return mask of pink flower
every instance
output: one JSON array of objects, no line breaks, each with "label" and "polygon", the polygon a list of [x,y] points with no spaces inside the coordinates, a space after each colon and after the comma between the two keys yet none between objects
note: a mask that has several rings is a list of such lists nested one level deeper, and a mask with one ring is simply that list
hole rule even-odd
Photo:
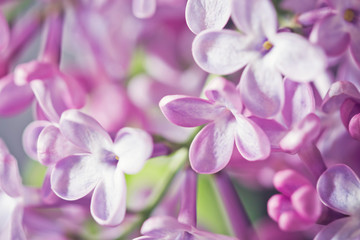
[{"label": "pink flower", "polygon": [[308,180],[293,170],[284,170],[277,173],[273,179],[275,188],[283,194],[278,194],[271,197],[268,202],[268,215],[279,224],[280,229],[287,231],[292,231],[303,230],[308,228],[315,224],[317,220],[320,216],[322,211],[321,203],[317,196],[316,190],[315,189]]},{"label": "pink flower", "polygon": [[[83,152],[67,156],[56,163],[51,175],[51,186],[54,192],[60,197],[66,200],[76,200],[81,198],[93,191],[91,202],[91,214],[98,223],[104,225],[117,225],[121,223],[125,215],[126,191],[126,186],[124,173],[133,174],[138,172],[152,153],[152,139],[147,133],[139,129],[127,128],[123,128],[118,132],[114,143],[106,131],[91,117],[76,110],[67,110],[62,115],[59,123],[61,132],[64,137]],[[63,148],[54,148],[53,152],[62,152]]]},{"label": "pink flower", "polygon": [[208,86],[204,92],[208,100],[198,98],[179,95],[166,96],[159,103],[161,109],[167,119],[177,125],[185,127],[193,127],[208,124],[197,134],[190,147],[190,162],[193,169],[198,172],[208,174],[217,172],[224,168],[229,162],[233,150],[234,142],[243,157],[248,160],[258,160],[267,158],[270,153],[270,143],[268,138],[260,127],[242,114],[243,108],[239,94],[234,85],[222,78],[215,78]]}]

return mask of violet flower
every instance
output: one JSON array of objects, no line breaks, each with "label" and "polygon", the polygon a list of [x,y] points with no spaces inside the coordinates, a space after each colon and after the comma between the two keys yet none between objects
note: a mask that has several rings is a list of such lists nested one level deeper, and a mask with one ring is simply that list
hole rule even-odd
[{"label": "violet flower", "polygon": [[299,21],[305,21],[309,16],[318,15],[319,19],[315,24],[310,35],[310,40],[322,47],[329,56],[338,56],[348,48],[350,49],[351,54],[359,67],[360,65],[360,49],[359,45],[360,37],[360,21],[359,17],[360,13],[360,3],[357,1],[329,0],[324,7],[311,11],[308,13],[304,13],[305,16],[300,16]]},{"label": "violet flower", "polygon": [[233,2],[233,9],[232,18],[236,26],[242,33],[230,30],[222,30],[218,31],[212,30],[204,31],[195,38],[193,44],[193,55],[195,60],[201,68],[211,73],[220,74],[230,74],[245,67],[240,80],[239,86],[243,103],[252,113],[261,117],[268,117],[276,115],[281,109],[284,102],[284,91],[282,75],[284,75],[295,81],[304,82],[313,80],[325,70],[326,64],[326,59],[324,54],[320,48],[313,45],[301,36],[293,33],[285,32],[277,33],[277,16],[274,8],[270,1],[266,0],[255,0],[251,1],[241,0],[237,0]]},{"label": "violet flower", "polygon": [[277,194],[271,197],[268,202],[268,213],[271,218],[278,223],[280,228],[284,231],[297,231],[307,229],[314,225],[320,216],[322,211],[322,206],[320,200],[319,200],[314,186],[303,176],[293,170],[284,170],[277,173],[273,179],[275,188],[283,194]]},{"label": "violet flower", "polygon": [[268,157],[270,153],[270,141],[261,128],[243,114],[243,106],[238,92],[232,83],[222,78],[216,78],[209,84],[205,90],[205,94],[208,100],[198,98],[179,95],[167,96],[162,99],[159,104],[163,113],[168,120],[177,125],[185,127],[193,127],[207,124],[197,135],[194,139],[190,147],[189,157],[192,168],[197,172],[209,174],[217,172],[224,168],[229,162],[233,149],[235,143],[241,155],[246,159],[251,161],[264,159]]},{"label": "violet flower", "polygon": [[[91,117],[76,110],[67,110],[62,115],[59,123],[61,132],[67,140],[82,150],[82,153],[78,153],[64,158],[57,162],[51,174],[51,186],[54,192],[60,197],[66,200],[76,200],[81,198],[93,191],[91,202],[91,214],[98,223],[104,225],[117,225],[121,223],[125,215],[126,193],[126,187],[124,173],[133,174],[139,171],[152,152],[152,139],[147,133],[139,129],[124,128],[119,131],[114,142],[112,140],[106,131]],[[63,148],[54,148],[53,152],[62,152]]]},{"label": "violet flower", "polygon": [[321,201],[327,206],[336,211],[349,216],[334,221],[323,228],[315,238],[315,240],[356,239],[360,239],[360,234],[358,231],[360,225],[359,216],[359,208],[360,204],[359,200],[360,188],[360,181],[358,177],[352,169],[346,165],[342,164],[338,164],[331,167],[322,174],[317,183],[317,190]]}]

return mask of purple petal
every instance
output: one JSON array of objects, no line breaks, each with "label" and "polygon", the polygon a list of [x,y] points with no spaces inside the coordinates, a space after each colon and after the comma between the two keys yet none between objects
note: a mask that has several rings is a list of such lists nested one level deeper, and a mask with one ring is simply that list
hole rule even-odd
[{"label": "purple petal", "polygon": [[351,32],[351,36],[350,51],[353,58],[357,64],[358,68],[360,68],[360,43],[359,45],[360,39],[360,32],[357,28],[355,31]]},{"label": "purple petal", "polygon": [[338,56],[346,50],[350,42],[350,36],[348,32],[347,33],[344,25],[343,21],[339,15],[342,15],[340,14],[336,15],[329,15],[325,17],[321,20],[314,26],[310,36],[310,41],[317,44],[323,48],[328,55],[333,56]]},{"label": "purple petal", "polygon": [[249,111],[255,115],[263,118],[273,116],[277,114],[281,109],[283,104],[284,98],[284,86],[281,75],[271,64],[269,61],[263,60],[265,61],[259,60],[246,67],[241,77],[239,85],[240,89],[241,96],[244,104]]},{"label": "purple petal", "polygon": [[320,240],[339,239],[339,240],[343,239],[354,240],[359,239],[359,234],[356,232],[358,232],[360,223],[358,219],[353,217],[346,217],[334,221],[329,224],[322,229],[315,237],[314,240]]},{"label": "purple petal", "polygon": [[132,0],[132,5],[133,13],[136,17],[141,18],[149,18],[153,16],[155,12],[156,8],[156,0]]},{"label": "purple petal", "polygon": [[190,162],[192,167],[195,171],[199,173],[210,174],[217,172],[224,168],[228,163],[230,159],[233,149],[234,143],[234,138],[235,122],[232,116],[222,116],[212,123],[209,124],[202,129],[197,135],[194,139],[190,147],[189,156]]},{"label": "purple petal", "polygon": [[206,100],[200,98],[183,96],[181,95],[172,95],[170,96],[166,96],[160,100],[159,105],[163,113],[168,120],[173,123],[180,126],[187,127],[193,127],[202,125],[207,123],[215,119],[221,112],[222,108],[216,106],[210,102]]},{"label": "purple petal", "polygon": [[243,35],[235,31],[229,30],[223,30],[219,31],[205,31],[196,36],[193,42],[192,50],[195,62],[203,69],[208,72],[218,74],[229,74],[241,69],[243,67],[256,57],[258,53],[249,47],[253,40],[252,38]]},{"label": "purple petal", "polygon": [[[226,236],[224,235],[215,234],[211,232],[202,231],[195,228],[193,228],[193,234],[190,239],[194,239],[195,236],[195,239],[206,240],[220,240],[218,239],[225,240],[237,240],[238,238]],[[186,240],[188,240],[187,238]]]},{"label": "purple petal", "polygon": [[272,50],[274,55],[276,55],[275,65],[280,71],[284,75],[295,81],[305,82],[314,80],[315,78],[324,73],[326,66],[326,57],[321,48],[311,44],[310,42],[301,36],[293,33],[282,32],[278,34],[274,37],[273,42],[274,46]]},{"label": "purple petal", "polygon": [[238,91],[233,83],[221,77],[217,77],[217,78],[212,79],[210,83],[206,85],[205,90],[205,96],[213,103],[221,105],[232,111],[241,113],[243,108],[241,99],[239,91]]},{"label": "purple petal", "polygon": [[233,6],[232,19],[238,28],[242,31],[248,34],[254,34],[258,35],[261,34],[264,36],[270,36],[276,33],[277,27],[277,16],[276,11],[274,7],[270,1],[264,0],[254,0],[250,1],[244,0],[237,0],[233,2]]},{"label": "purple petal", "polygon": [[51,177],[51,186],[54,192],[60,197],[66,200],[75,200],[79,199],[83,197],[92,191],[100,180],[102,170],[97,161],[92,155],[73,155],[63,159],[56,164],[52,172]]},{"label": "purple petal", "polygon": [[81,148],[90,152],[94,152],[102,148],[111,149],[112,141],[108,134],[96,120],[89,116],[77,110],[66,110],[62,115],[60,121],[60,130],[63,135],[70,141],[77,146]]},{"label": "purple petal", "polygon": [[279,143],[283,137],[284,137],[287,132],[287,130],[283,125],[272,119],[266,119],[260,118],[253,116],[252,116],[248,118],[251,120],[261,128],[269,139],[271,144],[271,148],[276,150],[280,149],[279,144]]},{"label": "purple petal", "polygon": [[217,29],[221,29],[225,26],[229,19],[231,13],[232,5],[232,1],[212,0],[205,0],[207,1],[199,0],[189,0],[186,6],[185,15],[187,24],[191,31],[197,34],[206,29],[211,29],[215,30]]},{"label": "purple petal", "polygon": [[311,142],[318,137],[321,129],[320,118],[314,114],[309,114],[300,122],[291,129],[288,133],[280,142],[280,147],[286,152],[294,154],[298,152],[301,148],[303,146]]},{"label": "purple petal", "polygon": [[32,90],[37,100],[37,101],[43,112],[50,121],[57,123],[59,120],[61,112],[65,109],[65,106],[60,102],[61,105],[58,104],[56,108],[56,103],[53,102],[53,95],[52,95],[50,90],[51,86],[49,86],[49,85],[54,83],[51,82],[47,82],[39,80],[32,80],[30,84]]},{"label": "purple petal", "polygon": [[170,235],[178,231],[185,231],[189,232],[191,231],[191,227],[185,224],[180,223],[174,218],[167,216],[156,216],[150,218],[144,222],[141,229],[141,233],[148,236],[155,237],[165,237]]},{"label": "purple petal", "polygon": [[42,80],[54,78],[54,77],[57,73],[57,70],[55,65],[51,63],[38,61],[32,61],[30,62],[21,64],[17,66],[16,67],[14,71],[14,80],[17,85],[24,85],[34,80]]},{"label": "purple petal", "polygon": [[12,74],[10,74],[0,79],[0,115],[4,116],[8,116],[16,114],[28,107],[32,101],[34,97],[33,93],[29,86],[18,86],[14,83]]},{"label": "purple petal", "polygon": [[285,103],[282,112],[286,125],[289,127],[299,122],[309,114],[315,110],[315,101],[312,89],[310,85],[306,83],[297,83],[292,81],[288,79],[285,79]]},{"label": "purple petal", "polygon": [[16,206],[12,214],[11,227],[11,239],[21,240],[25,240],[28,238],[25,236],[25,232],[23,226],[23,212],[24,210],[22,206]]},{"label": "purple petal", "polygon": [[290,198],[287,197],[281,194],[274,194],[268,201],[267,206],[267,210],[269,217],[270,217],[275,221],[279,221],[281,215],[287,211],[291,211],[292,210]]},{"label": "purple petal", "polygon": [[12,197],[19,197],[21,194],[22,189],[21,178],[19,173],[18,166],[16,159],[10,154],[4,142],[0,139],[0,191],[2,190],[3,191],[8,195]]},{"label": "purple petal", "polygon": [[320,198],[323,203],[336,211],[343,213],[347,215],[352,215],[360,209],[360,202],[359,198],[360,194],[360,184],[359,179],[352,169],[347,166],[343,164],[339,164],[331,167],[324,172],[320,177],[317,184],[317,190]]},{"label": "purple petal", "polygon": [[12,220],[16,207],[16,199],[13,198],[9,196],[4,192],[0,190],[0,203],[1,201],[0,210],[0,238],[3,239],[11,239],[9,235],[11,234],[11,230]]},{"label": "purple petal", "polygon": [[332,84],[322,103],[322,110],[327,113],[334,111],[339,109],[341,105],[347,98],[351,98],[355,101],[360,101],[360,94],[355,85],[350,82],[346,81],[339,81]]},{"label": "purple petal", "polygon": [[48,125],[50,126],[46,126],[40,134],[37,141],[37,148],[38,158],[39,162],[46,166],[50,166],[54,164],[60,160],[64,158],[74,154],[83,152],[71,142],[64,137],[61,133],[59,128],[53,125]]},{"label": "purple petal", "polygon": [[236,126],[235,141],[237,148],[242,156],[246,159],[250,161],[255,160],[262,160],[266,158],[270,155],[270,143],[268,138],[261,128],[249,119],[246,118],[240,115],[236,115]]},{"label": "purple petal", "polygon": [[283,0],[280,5],[282,9],[290,10],[296,13],[300,13],[309,11],[315,8],[316,4],[316,1],[312,0],[305,0],[301,1],[295,0]]},{"label": "purple petal", "polygon": [[279,219],[278,224],[279,224],[279,228],[284,231],[295,231],[304,230],[309,228],[315,224],[306,220],[305,220],[301,217],[294,211],[292,210],[293,211],[288,211],[282,214]]},{"label": "purple petal", "polygon": [[126,207],[126,188],[125,177],[122,172],[117,169],[109,168],[104,172],[102,181],[97,185],[94,191],[93,196],[91,200],[91,213],[95,220],[97,222],[102,225],[112,226],[119,225],[123,220],[125,215]]},{"label": "purple petal", "polygon": [[4,51],[8,46],[10,41],[10,34],[9,27],[7,21],[3,15],[4,14],[0,13],[0,51]]},{"label": "purple petal", "polygon": [[25,129],[22,137],[24,149],[28,156],[29,156],[33,159],[37,159],[37,142],[40,134],[43,129],[51,123],[47,121],[34,121],[29,124]]},{"label": "purple petal", "polygon": [[287,169],[288,170],[284,170],[277,172],[273,179],[273,183],[276,189],[282,193],[286,196],[290,197],[296,190],[303,186],[311,185],[311,183],[304,177],[298,173],[293,170]]},{"label": "purple petal", "polygon": [[352,117],[349,123],[348,129],[350,134],[354,139],[359,140],[360,140],[360,113],[359,113]]},{"label": "purple petal", "polygon": [[306,185],[308,186],[303,186],[294,192],[294,193],[291,197],[291,201],[294,208],[299,215],[306,220],[312,222],[316,222],[320,216],[322,212],[322,205],[319,199],[316,191],[314,187],[310,185]]},{"label": "purple petal", "polygon": [[128,174],[135,174],[141,170],[146,160],[151,156],[153,149],[153,142],[151,136],[146,132],[140,129],[131,128],[127,127],[122,129],[118,132],[115,140],[113,152],[118,156],[119,160],[117,167],[122,171]]}]

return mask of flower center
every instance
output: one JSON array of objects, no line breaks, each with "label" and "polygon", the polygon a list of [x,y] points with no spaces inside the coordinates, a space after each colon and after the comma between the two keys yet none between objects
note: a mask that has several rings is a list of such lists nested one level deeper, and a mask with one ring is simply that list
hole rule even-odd
[{"label": "flower center", "polygon": [[265,51],[269,51],[273,46],[273,44],[271,42],[267,41],[266,40],[263,44],[263,48]]},{"label": "flower center", "polygon": [[119,160],[119,158],[116,154],[115,156],[115,159],[118,160]]},{"label": "flower center", "polygon": [[353,22],[354,18],[355,18],[355,14],[354,10],[348,9],[346,10],[345,11],[343,16],[344,20],[345,20],[349,22]]}]

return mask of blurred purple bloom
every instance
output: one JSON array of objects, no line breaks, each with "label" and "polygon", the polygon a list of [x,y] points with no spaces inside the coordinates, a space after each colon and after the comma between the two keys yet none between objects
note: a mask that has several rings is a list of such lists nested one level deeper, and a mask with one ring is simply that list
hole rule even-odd
[{"label": "blurred purple bloom", "polygon": [[[124,128],[119,131],[114,142],[112,140],[106,131],[91,117],[75,110],[68,110],[63,113],[60,120],[60,131],[66,139],[83,151],[74,155],[67,156],[56,163],[51,175],[51,186],[54,192],[60,197],[66,200],[74,200],[82,198],[93,190],[91,202],[91,212],[93,217],[99,224],[106,225],[117,225],[121,223],[125,214],[126,192],[126,187],[124,173],[133,174],[139,171],[152,152],[152,139],[147,133],[139,129]],[[55,145],[54,151],[60,152],[64,149]],[[48,139],[56,141],[56,139]]]},{"label": "blurred purple bloom", "polygon": [[274,220],[278,222],[280,229],[287,231],[295,231],[307,229],[316,223],[321,214],[322,210],[321,202],[319,200],[315,189],[308,180],[298,173],[292,170],[284,170],[277,173],[273,179],[275,188],[283,194],[278,194],[271,197],[268,202],[268,215]]},{"label": "blurred purple bloom", "polygon": [[[349,47],[352,56],[355,60],[358,66],[360,67],[360,49],[359,45],[360,39],[360,2],[356,0],[329,0],[325,6],[312,12],[304,14],[311,15],[319,15],[319,19],[315,24],[311,33],[310,38],[311,41],[321,46],[329,56],[337,56],[344,52]],[[301,21],[302,16],[300,16]]]},{"label": "blurred purple bloom", "polygon": [[349,167],[343,164],[339,164],[331,167],[322,174],[317,183],[317,189],[320,199],[325,205],[338,212],[345,214],[349,216],[334,221],[322,229],[322,231],[316,236],[315,240],[342,239],[349,239],[354,240],[360,238],[360,234],[358,231],[360,225],[359,216],[360,202],[359,198],[360,190],[360,180],[353,170]]},{"label": "blurred purple bloom", "polygon": [[242,156],[248,160],[259,160],[267,158],[270,153],[270,143],[268,138],[261,128],[248,118],[243,115],[243,108],[239,94],[232,83],[222,78],[216,78],[206,87],[205,94],[208,100],[198,98],[179,95],[167,96],[162,99],[159,104],[162,111],[167,119],[177,125],[185,127],[193,127],[207,124],[197,135],[194,139],[190,147],[190,162],[193,169],[198,172],[208,174],[218,172],[228,164],[233,150],[234,142]]},{"label": "blurred purple bloom", "polygon": [[254,114],[263,117],[275,116],[281,109],[284,102],[284,91],[282,75],[284,75],[295,81],[305,82],[313,80],[325,70],[326,64],[326,58],[322,51],[319,47],[314,46],[301,36],[293,33],[285,32],[277,33],[277,25],[276,12],[270,1],[266,0],[257,0],[251,1],[237,0],[233,2],[233,10],[232,19],[237,27],[242,33],[230,30],[210,31],[204,31],[196,37],[193,43],[193,55],[195,60],[201,68],[209,72],[217,74],[230,74],[245,67],[241,77],[239,85],[242,98],[245,106]]}]

